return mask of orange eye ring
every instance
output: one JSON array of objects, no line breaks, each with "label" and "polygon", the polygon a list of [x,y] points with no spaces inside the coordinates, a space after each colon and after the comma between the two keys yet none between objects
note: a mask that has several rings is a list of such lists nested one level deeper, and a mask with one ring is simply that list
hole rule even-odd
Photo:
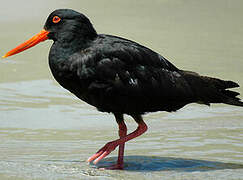
[{"label": "orange eye ring", "polygon": [[58,16],[54,16],[52,20],[54,22],[52,23],[57,23],[61,21],[61,18]]}]

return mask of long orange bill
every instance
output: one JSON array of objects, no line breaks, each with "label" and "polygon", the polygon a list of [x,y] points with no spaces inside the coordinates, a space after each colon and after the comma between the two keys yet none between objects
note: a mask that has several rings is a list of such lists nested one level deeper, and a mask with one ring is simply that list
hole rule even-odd
[{"label": "long orange bill", "polygon": [[50,33],[49,32],[43,29],[42,31],[31,38],[8,52],[3,56],[1,57],[5,58],[12,55],[19,53],[34,46],[39,43],[48,39],[48,36],[46,36]]}]

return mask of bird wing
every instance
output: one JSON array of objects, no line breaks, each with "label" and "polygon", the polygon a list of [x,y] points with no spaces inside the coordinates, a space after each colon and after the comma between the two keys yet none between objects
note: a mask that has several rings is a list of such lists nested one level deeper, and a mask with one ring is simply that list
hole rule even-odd
[{"label": "bird wing", "polygon": [[90,99],[95,102],[87,102],[104,111],[113,111],[123,109],[126,111],[135,111],[144,112],[162,110],[166,110],[171,111],[179,108],[176,106],[181,106],[191,98],[192,98],[192,93],[190,87],[177,68],[162,56],[145,47],[133,42],[122,39],[116,39],[111,42],[104,42],[104,40],[86,49],[72,57],[73,67],[72,73],[74,71],[82,83],[87,84],[87,94],[86,102]]}]

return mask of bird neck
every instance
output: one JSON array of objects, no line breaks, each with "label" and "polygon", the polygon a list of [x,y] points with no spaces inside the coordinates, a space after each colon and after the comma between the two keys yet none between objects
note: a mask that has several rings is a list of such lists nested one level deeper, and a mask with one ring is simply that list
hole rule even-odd
[{"label": "bird neck", "polygon": [[60,66],[60,64],[67,62],[70,57],[71,56],[76,53],[79,52],[80,52],[90,46],[95,39],[96,39],[96,35],[91,38],[87,38],[75,36],[68,36],[70,37],[62,38],[61,38],[55,41],[54,42],[50,50],[49,55],[49,64],[51,68],[51,69],[55,69]]},{"label": "bird neck", "polygon": [[90,27],[86,28],[76,28],[69,31],[60,32],[56,35],[56,39],[53,39],[54,41],[49,54],[49,64],[51,68],[55,68],[59,67],[60,63],[62,64],[70,58],[70,56],[77,52],[81,51],[86,48],[90,46],[92,43],[98,36],[95,30],[91,25]]},{"label": "bird neck", "polygon": [[59,38],[55,42],[53,42],[58,44],[60,48],[70,48],[74,50],[77,50],[85,48],[95,39],[96,39],[97,35],[96,32],[92,34],[87,34],[87,35],[83,33],[65,33],[65,32],[59,36],[61,37]]}]

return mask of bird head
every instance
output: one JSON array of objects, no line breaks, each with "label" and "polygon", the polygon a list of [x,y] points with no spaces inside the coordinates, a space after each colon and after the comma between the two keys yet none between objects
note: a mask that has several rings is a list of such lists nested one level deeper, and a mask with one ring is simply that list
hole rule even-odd
[{"label": "bird head", "polygon": [[48,39],[65,43],[67,43],[71,42],[75,40],[80,40],[80,42],[88,40],[93,39],[97,36],[97,34],[91,23],[88,18],[84,15],[76,11],[69,9],[59,9],[52,12],[47,19],[43,29],[37,34],[28,40],[8,52],[3,56],[1,57],[5,58],[12,55],[19,53],[36,45],[39,43]]}]

